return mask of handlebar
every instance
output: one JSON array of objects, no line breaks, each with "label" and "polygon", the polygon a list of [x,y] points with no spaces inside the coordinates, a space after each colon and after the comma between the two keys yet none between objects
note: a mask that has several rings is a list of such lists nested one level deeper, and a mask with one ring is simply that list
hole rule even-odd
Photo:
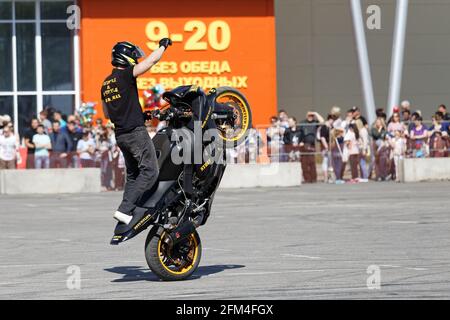
[{"label": "handlebar", "polygon": [[191,116],[191,114],[186,112],[182,112],[176,108],[170,107],[168,109],[164,110],[166,112],[160,112],[162,111],[158,109],[153,111],[145,111],[144,113],[144,117],[146,120],[157,119],[161,121],[165,121],[170,120],[174,118],[186,117]]},{"label": "handlebar", "polygon": [[[159,110],[159,109],[151,111],[145,111],[144,116],[145,120],[157,119],[161,121],[166,121],[171,120],[175,118],[192,118],[192,112],[188,112],[182,111],[175,107],[171,106],[163,111]],[[212,114],[211,117],[213,120],[220,119],[234,121],[236,116],[232,110],[228,106],[220,104],[216,104],[216,105]]]}]

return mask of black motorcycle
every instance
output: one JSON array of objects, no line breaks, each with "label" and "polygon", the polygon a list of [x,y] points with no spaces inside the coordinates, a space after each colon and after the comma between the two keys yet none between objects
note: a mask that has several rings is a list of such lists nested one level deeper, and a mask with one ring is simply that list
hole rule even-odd
[{"label": "black motorcycle", "polygon": [[163,99],[168,102],[169,107],[161,111],[146,113],[146,119],[154,117],[167,122],[167,127],[159,131],[153,139],[157,155],[160,172],[157,184],[141,198],[129,224],[117,223],[111,243],[115,245],[132,238],[152,225],[152,227],[145,242],[145,255],[149,268],[162,280],[182,280],[188,278],[198,267],[202,253],[201,240],[195,228],[205,224],[210,214],[214,196],[226,168],[226,148],[236,146],[244,141],[248,130],[252,125],[251,110],[245,97],[236,89],[229,87],[219,87],[206,93],[199,87],[193,85],[179,87],[163,94]]}]

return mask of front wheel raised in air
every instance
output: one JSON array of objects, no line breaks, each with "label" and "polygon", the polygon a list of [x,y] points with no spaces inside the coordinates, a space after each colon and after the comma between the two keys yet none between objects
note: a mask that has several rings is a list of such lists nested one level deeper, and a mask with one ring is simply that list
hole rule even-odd
[{"label": "front wheel raised in air", "polygon": [[202,247],[199,234],[195,231],[191,234],[183,241],[173,246],[171,246],[165,242],[167,234],[163,228],[155,226],[151,230],[148,235],[145,244],[145,255],[148,265],[152,272],[156,274],[161,280],[168,281],[172,281],[183,280],[191,276],[195,271],[200,263]]}]

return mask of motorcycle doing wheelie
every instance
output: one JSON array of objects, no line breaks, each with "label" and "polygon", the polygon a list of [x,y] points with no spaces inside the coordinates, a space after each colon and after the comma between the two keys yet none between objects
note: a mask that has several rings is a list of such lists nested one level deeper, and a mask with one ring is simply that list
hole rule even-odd
[{"label": "motorcycle doing wheelie", "polygon": [[149,267],[161,280],[183,280],[193,274],[199,264],[202,251],[201,241],[196,228],[205,224],[210,214],[214,196],[226,168],[226,147],[235,147],[244,141],[252,121],[250,106],[245,97],[236,89],[229,87],[219,87],[206,93],[199,87],[191,85],[176,88],[163,94],[163,98],[170,106],[164,110],[147,114],[147,118],[154,117],[166,121],[167,127],[158,131],[153,139],[160,169],[157,183],[140,199],[132,220],[128,225],[119,222],[115,229],[111,244],[118,244],[132,238],[149,227],[152,227],[145,241],[145,256]]}]

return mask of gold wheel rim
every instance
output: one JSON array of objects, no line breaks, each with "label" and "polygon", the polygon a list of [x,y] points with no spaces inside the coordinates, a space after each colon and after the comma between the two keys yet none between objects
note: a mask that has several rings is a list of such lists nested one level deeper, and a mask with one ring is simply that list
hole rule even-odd
[{"label": "gold wheel rim", "polygon": [[158,257],[162,266],[163,266],[165,270],[172,274],[176,275],[180,275],[184,274],[188,272],[193,268],[198,256],[199,251],[198,246],[198,242],[194,234],[189,235],[190,246],[190,250],[188,254],[192,256],[192,258],[188,264],[183,266],[180,270],[174,270],[168,267],[176,264],[172,263],[168,265],[167,264],[168,261],[174,261],[169,257],[165,254],[165,250],[162,248],[163,244],[162,239],[165,239],[165,231],[160,237],[158,241]]},{"label": "gold wheel rim", "polygon": [[238,135],[232,138],[229,138],[224,135],[222,130],[219,129],[219,136],[225,141],[236,141],[241,139],[247,131],[249,126],[249,113],[247,105],[243,99],[238,95],[232,92],[223,92],[217,96],[216,100],[220,103],[219,99],[226,97],[231,97],[234,99],[230,99],[238,105],[242,116],[241,118],[242,126],[241,130]]}]

